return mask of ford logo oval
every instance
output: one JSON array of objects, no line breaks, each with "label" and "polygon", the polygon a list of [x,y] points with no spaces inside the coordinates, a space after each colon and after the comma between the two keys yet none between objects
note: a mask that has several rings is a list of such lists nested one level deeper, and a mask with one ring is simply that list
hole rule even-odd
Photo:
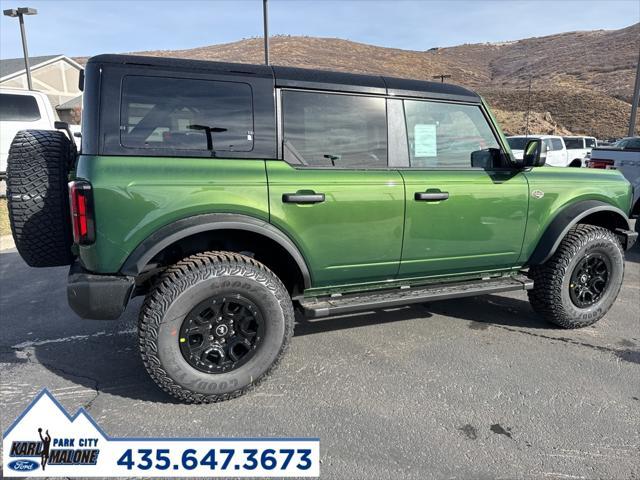
[{"label": "ford logo oval", "polygon": [[30,460],[15,460],[7,464],[9,468],[15,471],[33,471],[37,469],[39,465],[37,462]]}]

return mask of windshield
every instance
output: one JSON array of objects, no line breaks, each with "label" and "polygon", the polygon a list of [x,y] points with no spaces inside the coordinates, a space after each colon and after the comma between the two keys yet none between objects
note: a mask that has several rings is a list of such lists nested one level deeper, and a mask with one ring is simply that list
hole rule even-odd
[{"label": "windshield", "polygon": [[512,138],[507,138],[507,140],[511,149],[518,150],[524,150],[524,149],[529,140],[533,140],[536,138],[530,137],[510,137]]}]

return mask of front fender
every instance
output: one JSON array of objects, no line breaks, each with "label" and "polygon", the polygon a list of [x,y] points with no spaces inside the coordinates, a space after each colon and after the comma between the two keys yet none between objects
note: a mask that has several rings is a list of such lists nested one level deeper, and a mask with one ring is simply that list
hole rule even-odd
[{"label": "front fender", "polygon": [[555,252],[570,228],[590,216],[599,220],[594,223],[613,230],[618,229],[631,230],[630,222],[625,213],[618,208],[604,202],[596,200],[579,201],[565,207],[557,213],[544,232],[533,252],[525,265],[538,265],[547,261]]}]

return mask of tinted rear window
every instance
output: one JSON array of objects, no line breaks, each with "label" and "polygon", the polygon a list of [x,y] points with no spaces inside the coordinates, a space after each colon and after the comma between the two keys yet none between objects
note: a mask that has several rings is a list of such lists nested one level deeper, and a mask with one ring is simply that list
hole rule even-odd
[{"label": "tinted rear window", "polygon": [[35,121],[40,120],[41,116],[36,99],[34,97],[27,95],[0,94],[0,121]]},{"label": "tinted rear window", "polygon": [[580,149],[584,148],[583,145],[583,139],[579,138],[570,138],[564,137],[564,141],[567,149]]},{"label": "tinted rear window", "polygon": [[593,138],[585,138],[585,143],[587,148],[593,148],[597,146],[596,144],[596,140]]},{"label": "tinted rear window", "polygon": [[181,150],[247,151],[253,150],[253,113],[251,88],[247,83],[138,76],[127,76],[123,79],[120,118],[121,143],[124,147]]}]

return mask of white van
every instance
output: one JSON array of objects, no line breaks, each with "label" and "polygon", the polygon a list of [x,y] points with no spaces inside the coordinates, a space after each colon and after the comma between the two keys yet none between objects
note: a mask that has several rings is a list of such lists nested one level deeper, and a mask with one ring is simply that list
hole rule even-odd
[{"label": "white van", "polygon": [[511,136],[506,138],[514,155],[518,159],[522,159],[525,147],[528,141],[540,138],[543,142],[543,146],[547,147],[546,165],[564,167],[569,166],[569,160],[566,147],[562,137],[550,135],[533,135],[529,136]]}]

